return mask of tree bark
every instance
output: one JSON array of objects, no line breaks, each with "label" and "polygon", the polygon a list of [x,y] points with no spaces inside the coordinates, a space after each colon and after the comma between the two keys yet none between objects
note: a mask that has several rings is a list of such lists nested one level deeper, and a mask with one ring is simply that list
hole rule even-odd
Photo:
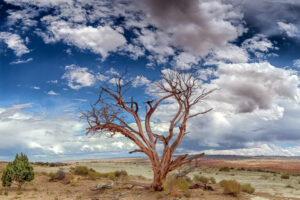
[{"label": "tree bark", "polygon": [[[136,185],[158,191],[163,189],[162,184],[169,172],[175,170],[183,165],[188,164],[205,154],[201,154],[192,156],[185,154],[173,159],[173,155],[179,145],[186,134],[186,127],[188,119],[211,111],[211,109],[201,112],[190,114],[193,106],[200,102],[209,94],[215,90],[206,91],[204,88],[200,93],[196,91],[200,88],[196,79],[192,73],[182,74],[170,71],[162,76],[162,81],[156,84],[163,94],[158,100],[147,101],[146,112],[143,121],[139,114],[139,105],[131,96],[131,101],[124,101],[124,92],[122,89],[131,82],[126,81],[125,75],[121,75],[117,80],[115,89],[107,88],[102,88],[97,102],[92,106],[92,110],[82,114],[87,120],[89,127],[86,134],[93,133],[105,134],[113,136],[118,132],[129,139],[137,145],[137,148],[129,153],[134,153],[138,152],[145,153],[150,160],[153,172],[153,180],[151,184],[140,183],[136,182],[124,182],[124,184]],[[169,131],[168,135],[155,133],[151,128],[151,118],[161,103],[167,100],[172,97],[178,105],[178,110],[171,119],[169,127]],[[160,157],[156,148],[157,142],[161,142],[164,148]],[[129,115],[135,122],[127,121],[124,114]],[[136,129],[131,126],[132,122],[136,124]],[[176,128],[179,132],[175,131]]]}]

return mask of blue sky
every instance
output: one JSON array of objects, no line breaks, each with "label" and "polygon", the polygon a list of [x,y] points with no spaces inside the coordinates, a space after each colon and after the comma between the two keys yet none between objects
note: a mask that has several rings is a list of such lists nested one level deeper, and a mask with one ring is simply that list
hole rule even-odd
[{"label": "blue sky", "polygon": [[[153,97],[153,82],[160,79],[160,70],[174,69],[187,74],[192,67],[203,88],[220,88],[207,99],[206,103],[196,108],[200,110],[204,107],[213,107],[213,111],[189,122],[189,133],[178,150],[178,153],[187,152],[192,153],[203,152],[214,154],[266,155],[300,156],[300,127],[298,123],[300,116],[300,95],[299,82],[300,58],[298,53],[300,49],[300,3],[292,0],[254,0],[250,1],[234,0],[163,0],[115,0],[111,1],[85,0],[0,0],[0,160],[9,160],[20,151],[27,153],[32,160],[65,160],[128,156],[127,152],[134,149],[134,144],[120,136],[111,139],[104,137],[90,137],[85,135],[86,122],[78,117],[80,112],[88,109],[90,104],[96,101],[100,86],[113,84],[114,75],[128,70],[128,77],[133,80],[128,96],[134,96],[140,102]],[[176,107],[172,102],[162,105],[154,117],[153,128],[159,132],[166,132],[168,122]]]}]

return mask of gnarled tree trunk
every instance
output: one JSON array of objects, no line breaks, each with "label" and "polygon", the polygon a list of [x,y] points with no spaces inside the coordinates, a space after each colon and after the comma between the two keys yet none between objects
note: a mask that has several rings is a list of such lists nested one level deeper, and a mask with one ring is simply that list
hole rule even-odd
[{"label": "gnarled tree trunk", "polygon": [[[151,162],[153,173],[153,181],[151,185],[141,183],[140,186],[152,189],[156,191],[162,190],[162,182],[170,172],[204,155],[204,154],[189,156],[186,154],[173,158],[173,154],[186,134],[186,126],[188,119],[211,111],[211,108],[202,112],[191,114],[191,108],[203,100],[206,96],[215,90],[206,91],[205,89],[199,92],[199,86],[197,80],[192,73],[186,74],[181,74],[177,72],[169,70],[168,72],[162,75],[162,80],[155,83],[158,88],[164,95],[156,101],[152,100],[146,102],[146,113],[143,122],[139,115],[139,104],[131,98],[129,102],[124,100],[123,88],[128,86],[129,82],[124,83],[124,75],[119,77],[116,82],[116,89],[102,88],[97,102],[92,106],[91,110],[82,114],[86,118],[89,125],[87,134],[92,133],[108,134],[112,136],[116,133],[120,133],[135,143],[138,148],[128,153],[142,152],[147,155]],[[153,132],[150,124],[152,115],[157,109],[160,104],[172,97],[178,105],[178,109],[170,121],[169,131],[167,136]],[[122,114],[130,114],[133,118],[137,127],[136,129],[131,127],[130,124]],[[156,148],[157,142],[161,142],[164,148],[160,157]],[[128,182],[128,184],[139,185],[137,182]]]}]

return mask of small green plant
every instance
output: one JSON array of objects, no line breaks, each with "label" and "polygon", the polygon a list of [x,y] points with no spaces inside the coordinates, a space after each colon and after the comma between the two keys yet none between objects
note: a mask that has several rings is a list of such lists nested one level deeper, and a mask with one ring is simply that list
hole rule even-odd
[{"label": "small green plant", "polygon": [[230,171],[230,168],[226,166],[222,167],[219,169],[219,171],[228,172]]},{"label": "small green plant", "polygon": [[24,193],[20,190],[19,190],[15,193],[18,195],[22,195]]},{"label": "small green plant", "polygon": [[255,192],[255,189],[250,185],[252,184],[245,184],[241,185],[242,188],[242,192],[247,192],[245,193],[251,194]]},{"label": "small green plant", "polygon": [[289,179],[290,177],[291,176],[287,173],[285,173],[281,175],[281,179]]},{"label": "small green plant", "polygon": [[173,178],[172,176],[168,176],[164,182],[163,180],[163,186],[164,192],[166,195],[170,195],[174,197],[178,197],[182,195],[182,194],[187,197],[190,196],[189,185],[189,184],[186,179],[180,178]]},{"label": "small green plant", "polygon": [[196,182],[200,182],[206,184],[210,181],[209,180],[208,178],[203,176],[196,175],[193,177],[193,181]]},{"label": "small green plant", "polygon": [[5,187],[10,187],[13,181],[17,182],[19,189],[25,182],[29,182],[33,180],[34,178],[34,173],[33,168],[30,164],[28,160],[28,158],[25,154],[21,153],[20,156],[17,153],[13,162],[9,162],[7,166],[3,171],[1,181],[2,179],[2,185]]},{"label": "small green plant", "polygon": [[8,191],[5,191],[4,194],[6,196],[8,196]]},{"label": "small green plant", "polygon": [[35,192],[39,190],[35,187],[35,188],[32,189],[35,191]]},{"label": "small green plant", "polygon": [[224,180],[220,182],[220,184],[223,188],[224,189],[223,192],[224,194],[228,194],[234,196],[236,196],[241,192],[242,188],[241,186],[237,181],[233,180]]},{"label": "small green plant", "polygon": [[4,194],[3,193],[2,189],[0,189],[0,195]]}]

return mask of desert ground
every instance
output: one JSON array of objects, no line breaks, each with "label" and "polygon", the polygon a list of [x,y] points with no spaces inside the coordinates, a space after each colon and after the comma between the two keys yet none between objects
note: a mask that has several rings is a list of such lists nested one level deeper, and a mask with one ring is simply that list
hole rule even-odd
[{"label": "desert ground", "polygon": [[[196,199],[219,200],[229,200],[233,199],[246,200],[293,200],[300,199],[300,159],[284,158],[228,158],[224,159],[220,158],[204,158],[197,163],[198,167],[188,175],[191,179],[196,175],[208,177],[214,177],[217,183],[208,183],[214,191],[205,190],[201,188],[197,189],[190,189],[190,196],[180,195],[176,196],[172,195],[168,195],[163,192],[157,192],[149,191],[139,187],[132,188],[128,185],[119,185],[109,178],[103,177],[92,178],[88,176],[74,175],[68,180],[51,180],[51,171],[54,175],[60,168],[67,174],[78,166],[86,166],[98,172],[105,173],[120,170],[126,170],[129,176],[126,179],[144,182],[150,182],[152,177],[152,172],[150,164],[144,158],[123,158],[121,159],[114,159],[94,160],[66,162],[64,166],[43,166],[37,163],[33,164],[35,173],[35,179],[31,182],[25,184],[21,190],[14,186],[8,188],[0,187],[0,199],[19,199],[23,200],[32,199],[55,200],[73,200],[121,199],[127,200],[144,199],[148,200],[157,199]],[[249,184],[256,189],[254,193],[250,194],[242,192],[236,196],[229,195],[223,193],[223,189],[219,183],[221,180],[235,180],[242,184]],[[94,191],[90,190],[98,184],[111,184],[114,183],[112,189],[107,189]],[[3,161],[0,165],[0,172],[8,164]],[[285,179],[280,176],[285,173],[289,173],[289,178]],[[220,168],[227,166],[230,171],[220,171]]]}]

